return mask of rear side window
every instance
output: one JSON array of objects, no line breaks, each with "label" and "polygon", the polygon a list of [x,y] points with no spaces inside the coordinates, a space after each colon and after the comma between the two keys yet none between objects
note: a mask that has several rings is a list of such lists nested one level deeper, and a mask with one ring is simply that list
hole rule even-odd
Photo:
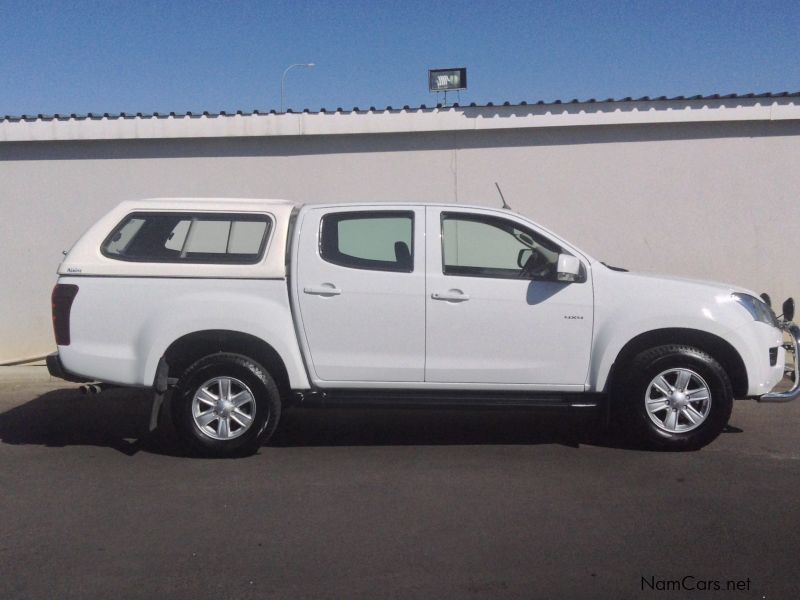
[{"label": "rear side window", "polygon": [[251,264],[259,261],[263,255],[271,228],[271,220],[265,215],[240,214],[156,212],[152,213],[132,213],[121,222],[104,241],[101,250],[106,257],[120,260],[144,262],[176,262],[201,263]]},{"label": "rear side window", "polygon": [[413,211],[360,211],[354,212],[330,213],[321,220],[320,254],[323,259],[334,264],[352,268],[387,271],[408,272],[413,271]]}]

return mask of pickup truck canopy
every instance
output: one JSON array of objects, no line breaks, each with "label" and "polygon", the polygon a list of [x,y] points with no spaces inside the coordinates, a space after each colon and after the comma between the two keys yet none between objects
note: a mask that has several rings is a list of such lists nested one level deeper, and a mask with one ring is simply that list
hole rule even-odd
[{"label": "pickup truck canopy", "polygon": [[[156,198],[123,202],[109,212],[87,231],[69,251],[57,270],[59,275],[143,276],[170,277],[205,277],[281,279],[286,277],[285,252],[289,219],[292,212],[300,204],[283,200],[224,198]],[[257,261],[250,264],[210,263],[137,260],[111,252],[104,252],[110,235],[134,213],[157,213],[162,211],[185,213],[190,219],[192,214],[208,214],[216,216],[235,215],[265,215],[268,220],[268,234],[263,252]]]}]

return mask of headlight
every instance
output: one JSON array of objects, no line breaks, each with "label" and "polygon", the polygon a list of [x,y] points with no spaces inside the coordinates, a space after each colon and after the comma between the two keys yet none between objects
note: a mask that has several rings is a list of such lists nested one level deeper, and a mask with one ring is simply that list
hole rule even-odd
[{"label": "headlight", "polygon": [[732,293],[732,297],[751,314],[754,320],[768,324],[777,327],[778,325],[777,319],[771,308],[762,300],[748,294],[740,293]]}]

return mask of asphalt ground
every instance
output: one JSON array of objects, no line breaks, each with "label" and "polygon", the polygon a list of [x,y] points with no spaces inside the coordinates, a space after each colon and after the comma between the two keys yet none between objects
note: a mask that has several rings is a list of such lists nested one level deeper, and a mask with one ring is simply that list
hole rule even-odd
[{"label": "asphalt ground", "polygon": [[719,598],[800,599],[800,404],[760,405],[745,400],[736,404],[730,429],[705,450],[688,453],[646,452],[591,434],[591,426],[520,411],[440,410],[288,410],[274,442],[252,457],[230,461],[184,457],[176,445],[147,435],[150,398],[138,390],[108,390],[97,396],[82,396],[74,386],[17,368],[0,374],[0,598]]}]

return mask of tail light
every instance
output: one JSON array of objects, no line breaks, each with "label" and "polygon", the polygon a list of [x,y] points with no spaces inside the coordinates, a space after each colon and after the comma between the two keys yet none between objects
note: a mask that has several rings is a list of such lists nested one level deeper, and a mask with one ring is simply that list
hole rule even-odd
[{"label": "tail light", "polygon": [[52,302],[52,315],[56,344],[65,346],[70,344],[70,315],[71,307],[79,289],[77,285],[71,284],[56,284],[53,290],[51,298]]}]

